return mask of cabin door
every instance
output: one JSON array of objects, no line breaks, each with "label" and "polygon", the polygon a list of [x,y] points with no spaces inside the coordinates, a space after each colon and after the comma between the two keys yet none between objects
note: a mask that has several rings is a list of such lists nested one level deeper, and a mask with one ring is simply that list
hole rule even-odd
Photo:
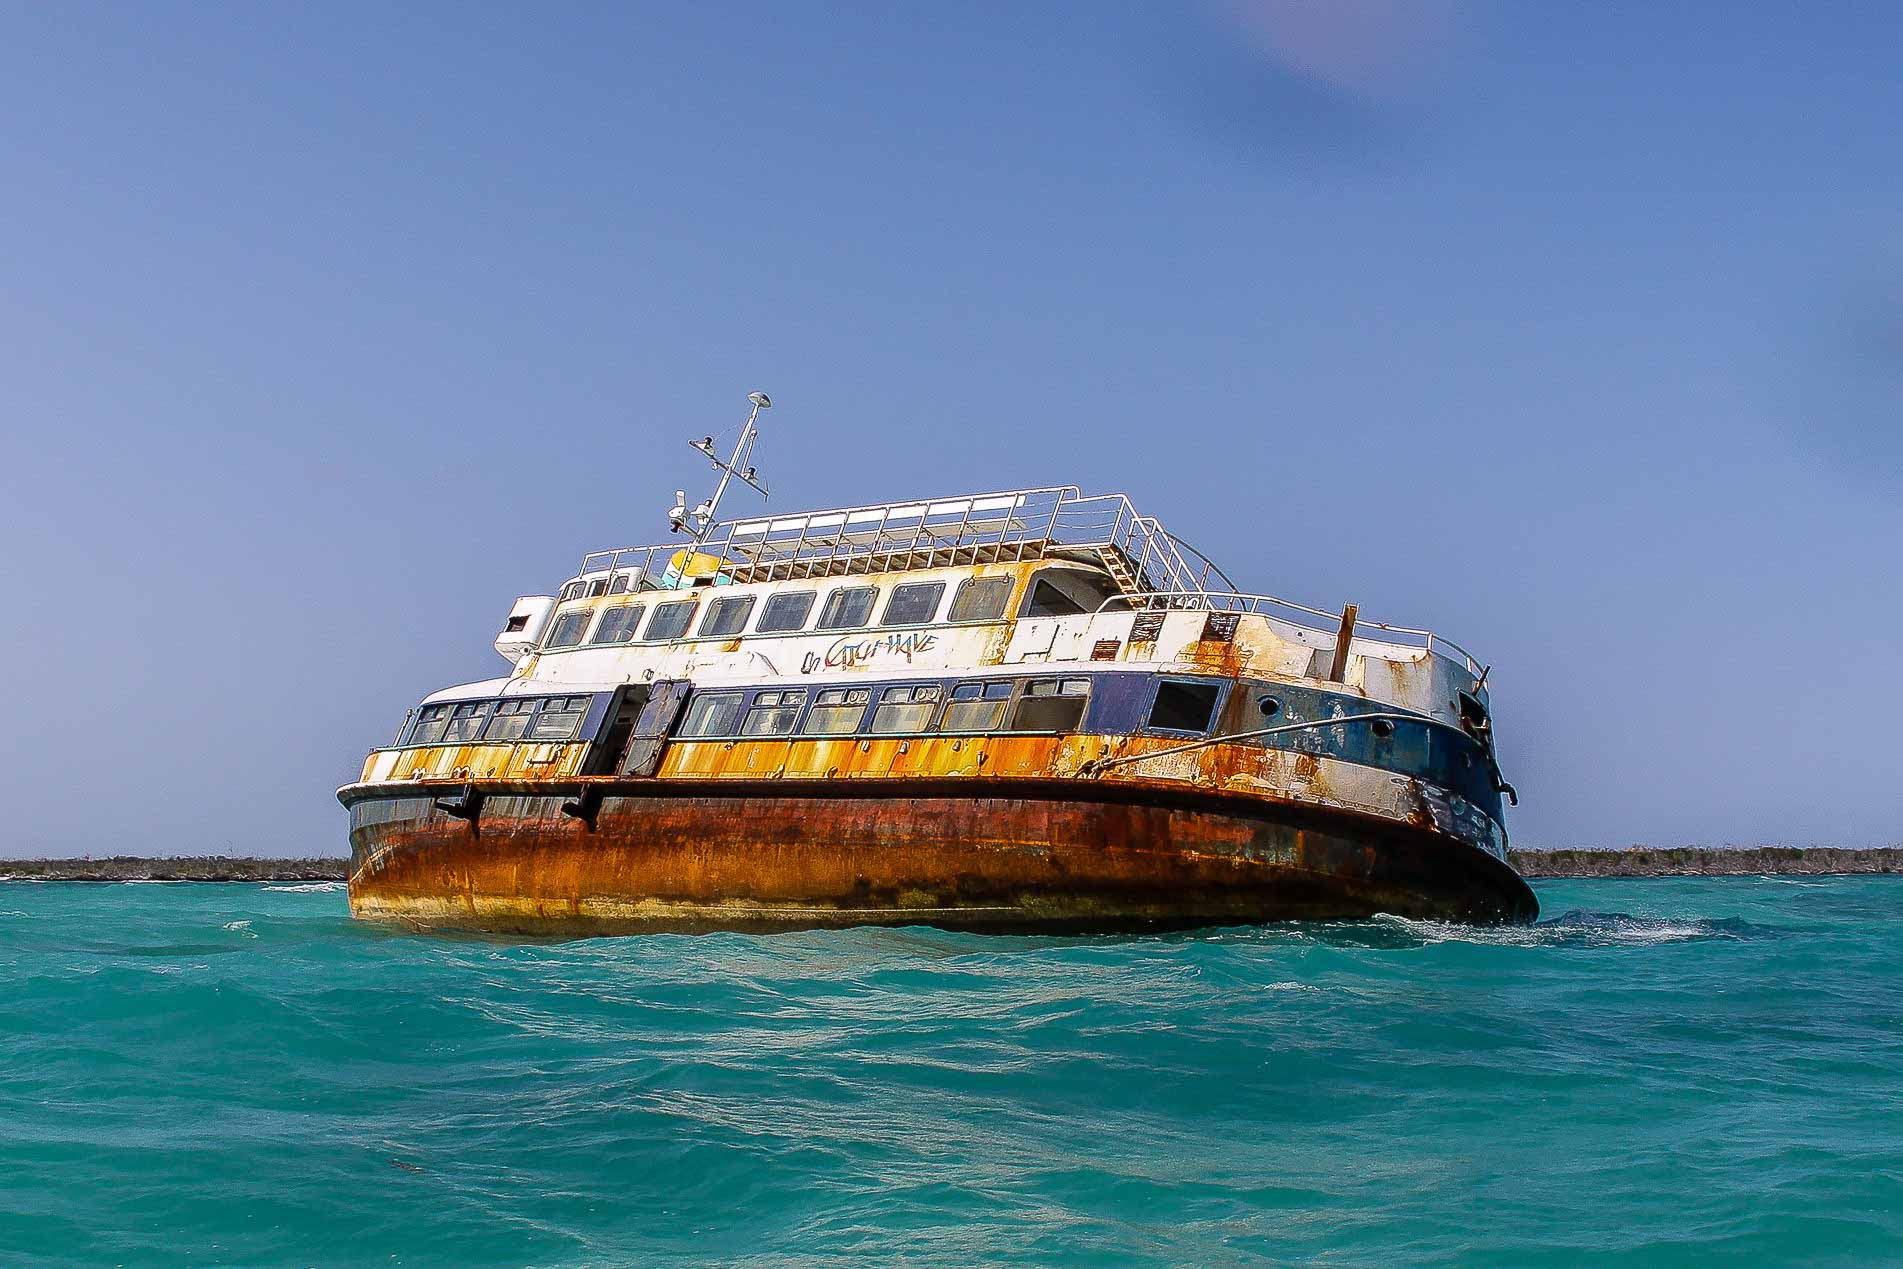
[{"label": "cabin door", "polygon": [[626,751],[621,760],[618,775],[650,777],[658,772],[665,749],[687,700],[689,680],[661,679],[649,685],[645,704],[634,724]]},{"label": "cabin door", "polygon": [[636,724],[644,710],[650,695],[650,685],[644,683],[625,686],[617,690],[603,721],[602,726],[581,773],[585,776],[600,776],[614,773],[628,745]]}]

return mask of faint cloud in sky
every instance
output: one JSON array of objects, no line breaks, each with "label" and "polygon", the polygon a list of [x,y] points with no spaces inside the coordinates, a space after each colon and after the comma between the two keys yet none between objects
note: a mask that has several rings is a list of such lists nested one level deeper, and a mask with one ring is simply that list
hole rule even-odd
[{"label": "faint cloud in sky", "polygon": [[1876,271],[1855,287],[1836,314],[1825,322],[1821,352],[1808,369],[1810,380],[1802,413],[1806,439],[1833,463],[1857,474],[1859,478],[1888,486],[1903,484],[1903,266]]},{"label": "faint cloud in sky", "polygon": [[1170,9],[1160,48],[1169,104],[1197,130],[1228,145],[1287,156],[1362,160],[1397,148],[1417,126],[1458,46],[1465,13],[1457,0],[1206,0],[1201,4]]},{"label": "faint cloud in sky", "polygon": [[1393,101],[1423,90],[1452,48],[1460,15],[1456,0],[1220,0],[1219,9],[1261,52],[1284,68],[1373,103]]}]

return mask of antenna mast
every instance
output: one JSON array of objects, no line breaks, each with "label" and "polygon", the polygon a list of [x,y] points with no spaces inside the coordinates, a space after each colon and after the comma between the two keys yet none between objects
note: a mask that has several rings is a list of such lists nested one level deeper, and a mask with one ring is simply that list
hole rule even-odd
[{"label": "antenna mast", "polygon": [[756,391],[747,395],[752,409],[731,456],[723,462],[714,450],[711,436],[688,442],[690,446],[703,453],[722,474],[713,495],[688,512],[684,491],[676,491],[675,504],[669,514],[671,530],[675,532],[690,532],[695,545],[702,543],[715,524],[719,504],[731,481],[737,478],[767,497],[767,486],[748,462],[758,434],[757,419],[760,412],[773,404],[765,393]]}]

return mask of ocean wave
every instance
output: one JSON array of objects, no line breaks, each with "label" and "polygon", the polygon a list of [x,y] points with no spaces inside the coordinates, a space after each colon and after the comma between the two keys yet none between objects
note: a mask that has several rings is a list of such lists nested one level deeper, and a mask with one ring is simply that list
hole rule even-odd
[{"label": "ocean wave", "polygon": [[273,884],[262,886],[263,891],[283,893],[330,893],[346,890],[347,886],[346,882],[330,880],[288,884]]}]

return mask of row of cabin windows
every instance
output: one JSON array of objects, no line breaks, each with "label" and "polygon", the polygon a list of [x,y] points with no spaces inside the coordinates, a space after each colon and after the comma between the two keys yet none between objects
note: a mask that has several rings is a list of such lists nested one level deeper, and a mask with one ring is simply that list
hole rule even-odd
[{"label": "row of cabin windows", "polygon": [[406,740],[409,745],[499,743],[522,740],[543,741],[575,740],[587,714],[591,698],[588,694],[556,697],[526,698],[427,705],[421,708]]},{"label": "row of cabin windows", "polygon": [[[670,641],[686,635],[699,600],[695,598],[656,604],[650,612],[644,604],[603,608],[586,642],[592,645]],[[944,581],[899,584],[890,590],[878,623],[885,628],[932,624],[947,588]],[[946,620],[953,623],[995,620],[1004,614],[1014,581],[1007,577],[964,579],[955,593]],[[880,588],[868,585],[841,587],[830,592],[813,628],[816,632],[860,629],[870,624]],[[768,596],[753,630],[755,634],[786,633],[804,630],[817,600],[817,590],[781,591]],[[735,638],[745,632],[759,597],[753,595],[715,597],[708,604],[694,635],[701,638]],[[561,613],[552,624],[543,649],[560,649],[582,645],[591,614],[585,610]]]},{"label": "row of cabin windows", "polygon": [[850,687],[772,689],[755,692],[750,705],[742,691],[701,692],[695,696],[676,734],[680,738],[839,736],[867,732],[874,735],[913,735],[933,733],[1063,732],[1076,730],[1083,718],[1091,687],[1084,677],[1027,680],[978,680],[955,683],[948,692],[942,684]]}]

